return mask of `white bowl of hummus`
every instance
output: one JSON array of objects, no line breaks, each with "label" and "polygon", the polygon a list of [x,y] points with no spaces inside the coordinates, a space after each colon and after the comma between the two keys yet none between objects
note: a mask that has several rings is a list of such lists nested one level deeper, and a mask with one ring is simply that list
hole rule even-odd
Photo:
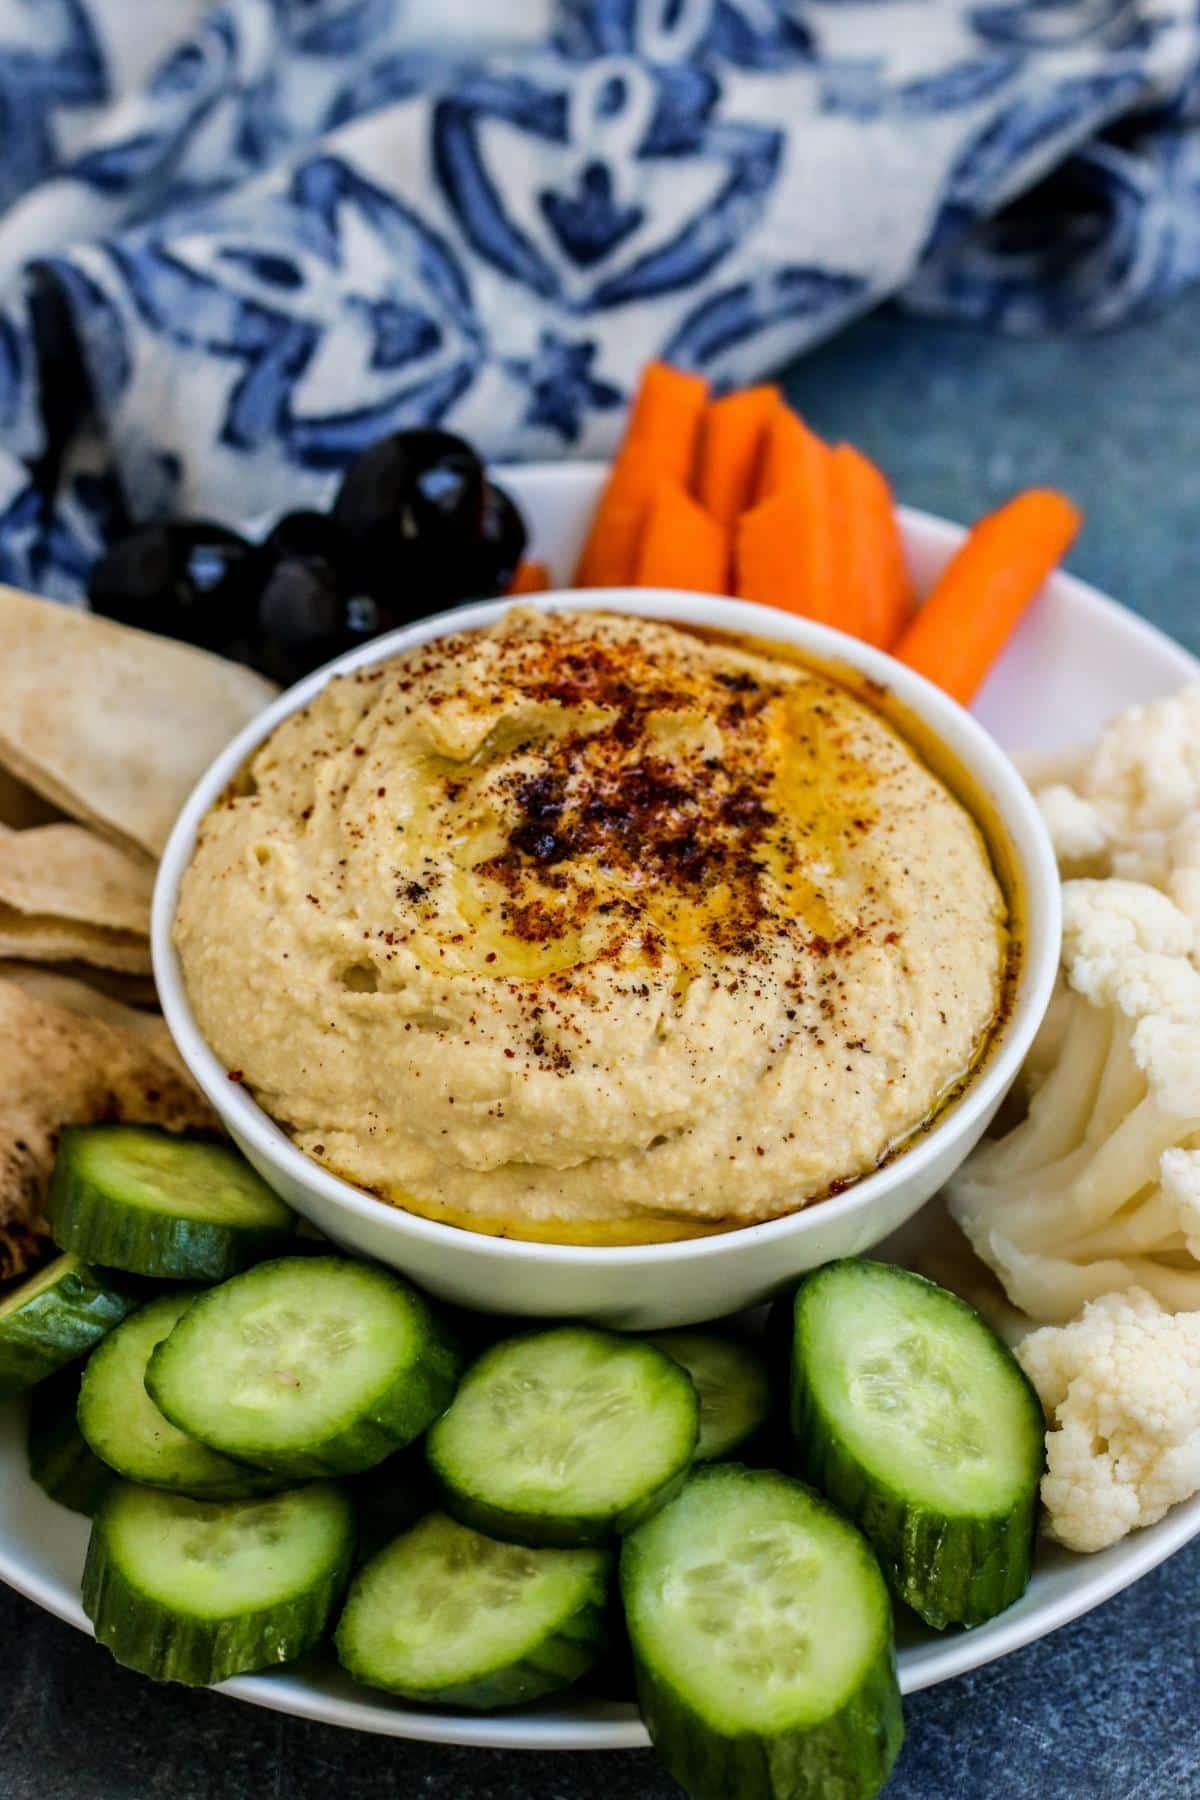
[{"label": "white bowl of hummus", "polygon": [[1058,882],[1052,852],[1028,791],[994,741],[954,703],[882,653],[800,618],[741,602],[653,590],[565,593],[464,607],[373,642],[285,693],[218,758],[185,807],[163,858],[155,900],[153,957],[164,1013],[184,1059],[240,1147],[271,1184],[330,1238],[406,1272],[436,1294],[470,1307],[533,1316],[583,1315],[638,1329],[691,1322],[755,1304],[805,1268],[875,1246],[929,1198],[976,1143],[1016,1074],[1049,998],[1058,957]]}]

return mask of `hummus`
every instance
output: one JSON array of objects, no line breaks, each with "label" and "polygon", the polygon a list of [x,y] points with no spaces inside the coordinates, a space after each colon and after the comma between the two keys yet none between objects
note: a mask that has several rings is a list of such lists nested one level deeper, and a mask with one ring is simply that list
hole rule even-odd
[{"label": "hummus", "polygon": [[644,1241],[767,1220],[866,1173],[931,1115],[978,1055],[999,1006],[1007,952],[1006,909],[983,842],[968,812],[879,713],[818,672],[655,623],[599,614],[547,615],[514,608],[496,628],[446,637],[334,682],[270,736],[204,823],[182,889],[174,935],[197,1024],[221,1060],[312,1158],[384,1200],[483,1231],[579,1242]]}]

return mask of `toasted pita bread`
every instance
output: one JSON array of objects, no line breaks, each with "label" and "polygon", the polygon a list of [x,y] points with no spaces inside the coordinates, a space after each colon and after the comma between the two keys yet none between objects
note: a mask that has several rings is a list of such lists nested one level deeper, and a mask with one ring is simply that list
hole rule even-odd
[{"label": "toasted pita bread", "polygon": [[0,764],[14,777],[121,847],[158,856],[189,789],[222,747],[269,701],[276,689],[248,669],[169,639],[130,629],[81,611],[0,586]]},{"label": "toasted pita bread", "polygon": [[0,956],[42,962],[82,962],[119,972],[148,976],[152,967],[148,940],[135,934],[111,932],[74,921],[26,915],[0,904]]},{"label": "toasted pita bread", "polygon": [[10,982],[37,998],[75,1012],[126,1028],[143,1036],[155,1047],[177,1058],[174,1045],[161,1014],[154,1010],[146,1010],[59,968],[48,968],[32,963],[0,960],[0,983]]},{"label": "toasted pita bread", "polygon": [[191,1080],[161,1012],[126,1002],[115,993],[102,990],[78,976],[34,964],[0,960],[0,984],[11,982],[37,999],[113,1025],[142,1038],[153,1051],[176,1068],[184,1079]]},{"label": "toasted pita bread", "polygon": [[[154,1012],[158,1011],[158,999],[153,977],[119,972],[80,962],[60,962],[48,967],[23,960],[0,958],[0,979],[15,980],[21,986],[41,978],[61,978],[70,980],[73,985],[86,986],[120,1003],[127,1008]],[[88,1010],[81,1006],[75,1010]]]},{"label": "toasted pita bread", "polygon": [[153,1123],[172,1130],[219,1130],[217,1118],[191,1081],[138,1030],[58,1005],[7,981],[0,981],[0,1281],[24,1273],[50,1250],[42,1212],[59,1135],[66,1126],[105,1122]]},{"label": "toasted pita bread", "polygon": [[146,974],[150,972],[149,917],[154,878],[152,864],[100,839],[94,832],[74,824],[58,823],[19,832],[0,825],[0,955],[43,961],[83,961],[124,972]]},{"label": "toasted pita bread", "polygon": [[24,913],[79,921],[102,928],[148,937],[155,868],[146,858],[135,858],[80,825],[58,823],[21,831],[0,827],[0,903]]}]

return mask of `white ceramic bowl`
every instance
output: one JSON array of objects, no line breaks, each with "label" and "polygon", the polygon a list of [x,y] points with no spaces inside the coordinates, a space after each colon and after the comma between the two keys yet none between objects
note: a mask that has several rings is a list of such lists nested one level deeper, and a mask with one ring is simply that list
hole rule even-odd
[{"label": "white ceramic bowl", "polygon": [[605,609],[747,633],[797,647],[819,660],[841,661],[888,687],[905,708],[935,733],[986,801],[1008,840],[1024,891],[1027,937],[1016,1002],[982,1070],[933,1128],[893,1162],[840,1194],[786,1217],[715,1236],[676,1243],[620,1247],[575,1247],[500,1239],[433,1222],[386,1205],[309,1161],[227,1072],[201,1037],[189,1007],[171,937],[179,885],[204,814],[252,751],[283,719],[309,702],[333,674],[369,666],[445,633],[493,623],[508,603],[495,600],[445,613],[377,640],[317,672],[281,696],[235,739],[201,780],[184,808],[162,858],[153,905],[153,965],[165,1018],[184,1059],[236,1142],[272,1187],[335,1242],[404,1271],[436,1295],[473,1308],[529,1316],[585,1316],[620,1327],[642,1329],[701,1321],[757,1304],[798,1274],[833,1258],[863,1253],[901,1225],[942,1185],[979,1139],[1020,1067],[1050,996],[1059,952],[1059,886],[1053,853],[1033,801],[1008,759],[982,727],[938,690],[890,658],[842,634],[778,611],[720,598],[655,590],[601,590],[540,595],[533,603],[544,609]]}]

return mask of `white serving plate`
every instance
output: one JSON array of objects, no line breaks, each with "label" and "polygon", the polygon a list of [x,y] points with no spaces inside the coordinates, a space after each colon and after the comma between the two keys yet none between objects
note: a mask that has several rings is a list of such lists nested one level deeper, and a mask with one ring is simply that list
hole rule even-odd
[{"label": "white serving plate", "polygon": [[[1053,578],[1009,646],[973,710],[1006,749],[1055,750],[1089,740],[1113,711],[1167,692],[1200,675],[1200,663],[1172,641],[1081,581],[1062,574]],[[468,1746],[547,1750],[586,1750],[645,1747],[649,1738],[631,1705],[568,1696],[557,1704],[491,1717],[416,1709],[354,1685],[324,1662],[280,1673],[236,1678],[220,1690],[264,1707],[323,1722],[406,1738]],[[899,1654],[901,1688],[907,1693],[947,1680],[1036,1640],[1099,1604],[1148,1572],[1200,1532],[1200,1496],[1152,1527],[1089,1559],[1043,1546],[1027,1595],[998,1619],[969,1633],[912,1632],[902,1637]],[[77,1598],[88,1524],[47,1499],[27,1475],[24,1451],[24,1407],[0,1410],[0,1578],[78,1629],[91,1631]],[[508,470],[502,477],[532,523],[532,553],[548,563],[556,581],[566,583],[603,475],[594,465],[557,465]],[[927,586],[963,536],[960,527],[908,510],[903,515],[910,562],[919,585]]]}]

